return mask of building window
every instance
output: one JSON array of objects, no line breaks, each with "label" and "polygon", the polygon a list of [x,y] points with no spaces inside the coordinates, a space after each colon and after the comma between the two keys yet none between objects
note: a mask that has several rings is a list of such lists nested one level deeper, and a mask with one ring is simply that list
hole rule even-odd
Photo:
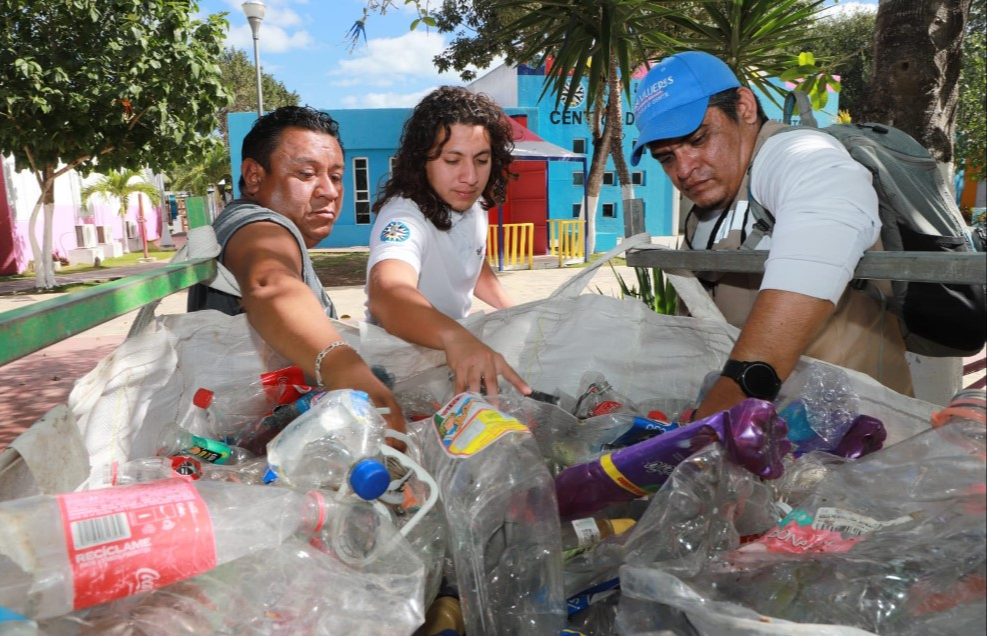
[{"label": "building window", "polygon": [[633,185],[637,186],[641,186],[645,185],[645,177],[643,171],[634,171],[631,175],[631,180]]},{"label": "building window", "polygon": [[606,171],[603,175],[603,185],[612,186],[616,184],[616,177],[615,172],[611,171]]},{"label": "building window", "polygon": [[586,138],[573,138],[572,148],[573,152],[579,154],[586,154]]},{"label": "building window", "polygon": [[612,203],[603,203],[602,208],[602,218],[616,218],[616,204]]},{"label": "building window", "polygon": [[572,186],[584,186],[584,173],[581,171],[574,171],[572,174]]},{"label": "building window", "polygon": [[365,157],[355,157],[352,161],[354,186],[354,199],[355,221],[356,225],[370,224],[371,220],[371,210],[369,184],[369,174],[368,159]]},{"label": "building window", "polygon": [[572,218],[578,219],[580,216],[582,205],[581,203],[576,203],[572,205]]}]

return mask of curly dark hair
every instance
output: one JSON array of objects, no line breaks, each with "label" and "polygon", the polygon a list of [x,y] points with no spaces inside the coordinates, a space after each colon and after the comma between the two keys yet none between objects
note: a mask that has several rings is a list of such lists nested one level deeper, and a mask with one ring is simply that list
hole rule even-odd
[{"label": "curly dark hair", "polygon": [[[341,151],[345,154],[340,136],[338,123],[329,114],[307,106],[283,106],[267,113],[255,121],[251,129],[243,139],[240,160],[253,159],[267,171],[271,170],[270,158],[278,144],[281,132],[287,128],[298,128],[327,134],[335,138],[339,143]],[[241,175],[238,187],[242,193],[246,183]]]},{"label": "curly dark hair", "polygon": [[[372,209],[376,214],[390,198],[402,196],[412,200],[427,219],[443,232],[451,228],[452,211],[429,184],[426,171],[427,162],[438,158],[445,143],[451,135],[451,125],[458,124],[484,126],[491,142],[491,171],[489,180],[481,195],[481,207],[488,209],[504,200],[510,173],[508,167],[512,160],[513,130],[503,109],[486,95],[473,93],[462,87],[444,86],[438,88],[421,100],[404,125],[392,172]],[[442,143],[436,147],[436,138],[442,139]]]}]

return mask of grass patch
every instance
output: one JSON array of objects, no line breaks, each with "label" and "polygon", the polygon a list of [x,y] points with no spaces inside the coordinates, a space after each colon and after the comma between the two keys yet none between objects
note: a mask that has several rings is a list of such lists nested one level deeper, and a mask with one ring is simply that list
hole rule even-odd
[{"label": "grass patch", "polygon": [[310,253],[314,268],[322,284],[326,287],[336,287],[364,285],[366,280],[366,269],[370,251],[354,251],[352,252],[320,252]]}]

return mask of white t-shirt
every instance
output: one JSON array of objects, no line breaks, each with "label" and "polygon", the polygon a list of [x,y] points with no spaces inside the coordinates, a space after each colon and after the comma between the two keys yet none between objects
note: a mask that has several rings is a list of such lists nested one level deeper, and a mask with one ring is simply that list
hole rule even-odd
[{"label": "white t-shirt", "polygon": [[[418,273],[418,289],[431,305],[444,314],[456,320],[467,317],[472,306],[474,289],[485,258],[488,227],[487,213],[477,201],[466,213],[452,212],[452,228],[444,232],[437,229],[420,211],[413,201],[401,197],[389,200],[379,212],[371,232],[370,253],[367,268],[368,279],[373,266],[387,259],[396,259],[408,263]],[[375,321],[367,310],[367,321]]]},{"label": "white t-shirt", "polygon": [[[805,129],[776,134],[765,142],[753,163],[750,188],[752,197],[775,216],[775,225],[771,236],[763,238],[756,248],[770,251],[761,288],[796,292],[836,303],[845,290],[862,255],[878,238],[881,226],[878,211],[878,201],[870,172],[853,159],[838,140],[817,130]],[[717,233],[717,240],[743,225],[749,233],[755,220],[747,211],[747,202],[743,200],[722,224]],[[692,244],[698,249],[705,248],[719,213],[700,219]]]}]

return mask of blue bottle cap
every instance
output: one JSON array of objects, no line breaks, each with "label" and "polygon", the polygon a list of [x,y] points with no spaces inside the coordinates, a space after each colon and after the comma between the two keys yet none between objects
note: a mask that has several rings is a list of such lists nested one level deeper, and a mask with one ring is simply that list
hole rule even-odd
[{"label": "blue bottle cap", "polygon": [[31,619],[21,615],[7,608],[0,606],[0,623],[5,622],[31,622]]},{"label": "blue bottle cap", "polygon": [[385,466],[380,461],[373,459],[362,459],[354,465],[349,478],[350,485],[355,493],[364,500],[372,500],[378,498],[386,492],[391,480],[390,475]]},{"label": "blue bottle cap", "polygon": [[268,466],[262,479],[263,484],[269,484],[276,480],[280,477],[274,468]]}]

